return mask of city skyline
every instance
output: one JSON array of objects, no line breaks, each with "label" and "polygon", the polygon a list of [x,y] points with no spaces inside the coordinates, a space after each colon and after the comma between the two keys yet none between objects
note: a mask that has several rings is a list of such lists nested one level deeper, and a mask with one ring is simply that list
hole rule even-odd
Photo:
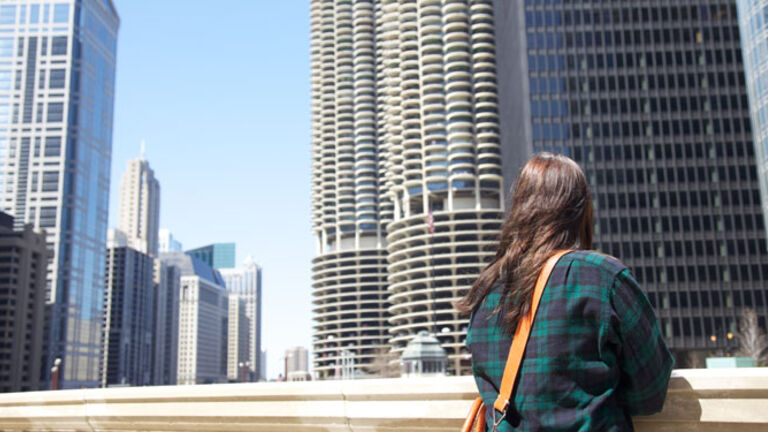
[{"label": "city skyline", "polygon": [[[309,130],[309,6],[298,8],[266,1],[235,1],[208,14],[202,6],[179,1],[162,2],[154,9],[122,0],[113,0],[121,16],[116,113],[115,124],[108,222],[101,220],[105,227],[116,227],[119,180],[127,160],[137,157],[140,139],[147,138],[149,159],[164,190],[161,226],[170,228],[186,246],[236,239],[240,254],[253,254],[265,269],[264,346],[272,355],[269,365],[280,365],[285,347],[296,345],[310,347],[310,264],[316,243],[331,246],[322,239],[316,242],[311,233],[310,177],[307,168],[311,164],[305,148],[311,137]],[[194,31],[215,20],[227,22],[227,28],[204,36]],[[426,218],[427,209],[434,204],[429,193],[412,216]],[[399,207],[385,210],[406,212],[417,209],[419,203],[402,201]],[[189,55],[199,51],[211,53],[215,61],[211,62]],[[267,36],[278,29],[291,35],[277,40]],[[433,210],[436,224],[444,223],[438,204]],[[231,79],[215,72],[241,73]],[[212,84],[198,85],[209,77],[214,77]],[[172,15],[181,18],[170,24],[166,18]],[[268,376],[274,378],[279,367],[273,367]],[[49,12],[53,18],[56,9],[52,3]],[[390,180],[402,174],[392,170]],[[425,170],[426,174],[437,172],[435,167]],[[393,119],[384,117],[375,121],[388,122]],[[178,79],[180,63],[185,70]],[[395,186],[389,198],[397,197]],[[51,79],[60,75],[52,72]]]},{"label": "city skyline", "polygon": [[[186,250],[211,243],[234,240],[237,244],[237,265],[250,254],[262,266],[264,291],[262,348],[268,352],[268,377],[275,378],[282,372],[284,350],[293,345],[310,346],[310,262],[313,252],[310,219],[309,155],[307,149],[309,138],[309,39],[308,8],[289,2],[231,0],[223,7],[211,7],[203,3],[172,0],[153,3],[113,0],[121,17],[118,59],[109,228],[116,228],[120,178],[128,160],[141,156],[141,141],[146,140],[146,156],[162,188],[160,227],[169,229]],[[204,27],[216,30],[201,32]]]}]

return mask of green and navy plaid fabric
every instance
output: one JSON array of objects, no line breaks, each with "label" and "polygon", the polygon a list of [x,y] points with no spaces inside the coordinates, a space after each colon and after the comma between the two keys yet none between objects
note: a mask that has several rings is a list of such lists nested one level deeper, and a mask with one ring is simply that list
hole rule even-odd
[{"label": "green and navy plaid fabric", "polygon": [[[562,257],[551,274],[540,303],[520,370],[514,395],[508,414],[497,430],[501,432],[520,430],[531,431],[620,431],[633,430],[630,416],[651,414],[660,411],[663,405],[673,364],[673,359],[662,338],[654,312],[646,296],[625,266],[615,258],[592,251],[574,251]],[[491,314],[500,301],[501,289],[498,285],[472,315],[466,343],[472,354],[473,373],[481,395],[487,407],[488,425],[492,424],[493,404],[497,396],[511,343],[511,335],[500,326],[500,314]]]}]

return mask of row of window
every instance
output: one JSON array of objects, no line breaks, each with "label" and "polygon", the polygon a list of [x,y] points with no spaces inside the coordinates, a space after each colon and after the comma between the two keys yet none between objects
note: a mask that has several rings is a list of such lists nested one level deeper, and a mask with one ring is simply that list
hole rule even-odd
[{"label": "row of window", "polygon": [[[622,169],[591,169],[587,172],[594,177],[594,185],[652,184],[663,183],[677,184],[688,183],[716,183],[720,181],[743,182],[757,181],[757,168],[753,165],[742,165],[738,166],[730,165],[731,166],[704,167],[682,166],[662,168],[634,169],[630,168]],[[740,191],[732,191],[733,195],[729,196],[726,190],[723,200],[724,205],[729,205],[732,201],[735,205],[743,201],[747,206],[751,198],[745,194],[741,200],[738,195]],[[713,195],[712,205],[721,206],[720,197],[718,193]],[[702,205],[709,205],[708,200],[702,199]],[[760,203],[758,198],[751,199],[756,204]],[[717,200],[713,198],[717,195]]]},{"label": "row of window", "polygon": [[[44,104],[41,102],[37,104],[35,122],[59,122],[63,121],[64,106],[64,102],[48,102],[46,114],[44,117]],[[18,123],[22,120],[21,115],[21,105],[18,103],[14,103],[13,108],[12,115],[9,116],[7,109],[7,104],[0,104],[0,124],[14,123]],[[24,123],[29,123],[28,119],[24,118]]]},{"label": "row of window", "polygon": [[[735,319],[731,318],[726,319],[719,317],[693,317],[679,318],[661,318],[661,328],[664,336],[668,338],[675,337],[702,337],[710,341],[715,342],[719,339],[733,339],[733,334],[736,330],[736,324]],[[758,324],[760,328],[765,328],[765,317],[760,316],[758,319]]]},{"label": "row of window", "polygon": [[[540,54],[530,51],[528,57],[528,72],[560,71],[565,70],[574,71],[626,69],[634,71],[638,68],[644,69],[653,67],[660,68],[682,67],[689,64],[693,69],[708,65],[724,65],[736,63],[742,64],[742,55],[738,45],[731,48],[714,51],[708,50],[704,51],[697,57],[695,63],[693,55],[688,55],[678,51],[665,51],[657,50],[653,52],[638,53],[630,52],[605,53],[563,54]],[[743,78],[739,76],[740,81],[743,82]]]},{"label": "row of window", "polygon": [[638,122],[640,121],[602,122],[588,123],[556,122],[543,122],[541,118],[534,119],[532,127],[533,141],[608,138],[626,138],[688,136],[694,137],[704,135],[710,136],[724,134],[751,134],[751,123],[749,117],[745,117],[732,119],[726,118],[671,120]]},{"label": "row of window", "polygon": [[[633,272],[638,282],[654,284],[677,283],[716,282],[737,282],[768,281],[768,266],[753,265],[742,265],[722,266],[710,265],[663,267],[650,266],[633,268]],[[702,307],[709,307],[709,300],[705,303],[702,298]],[[712,306],[721,306],[713,298]]]},{"label": "row of window", "polygon": [[[742,214],[718,216],[704,215],[686,215],[657,217],[651,221],[645,218],[629,218],[629,220],[622,218],[620,223],[614,219],[609,219],[608,222],[600,221],[598,233],[608,234],[649,233],[648,228],[652,227],[654,232],[658,234],[672,232],[691,232],[714,231],[724,232],[743,231],[761,231],[765,228],[762,215],[758,213],[752,214]],[[609,205],[603,209],[612,209]],[[627,200],[619,199],[620,203]],[[626,206],[616,208],[626,209]],[[629,194],[630,198],[635,194]],[[623,198],[624,194],[618,197]]]},{"label": "row of window", "polygon": [[684,143],[670,144],[618,145],[604,145],[594,144],[587,146],[568,146],[560,148],[559,152],[569,155],[579,162],[626,161],[683,160],[689,161],[695,158],[717,159],[739,157],[754,157],[754,149],[751,143],[740,141],[725,143],[721,142],[702,144]]},{"label": "row of window", "polygon": [[[767,255],[768,253],[765,241],[756,238],[720,240],[695,240],[665,241],[654,242],[648,241],[614,242],[604,241],[604,233],[600,233],[598,241],[599,248],[624,259],[639,259],[709,257],[715,257],[724,258],[730,256],[735,257]],[[622,222],[622,230],[618,231],[613,223],[616,220],[612,218],[611,222],[614,233],[630,234],[630,229]],[[668,233],[673,231],[658,229],[658,222],[654,222],[654,233]],[[651,232],[646,230],[639,232],[633,229],[632,234],[648,234]],[[649,222],[646,218],[638,222]],[[599,223],[604,226],[604,218]],[[649,223],[643,223],[647,229]],[[622,221],[627,221],[627,218],[621,218]]]},{"label": "row of window", "polygon": [[[42,5],[38,4],[26,5],[6,5],[0,6],[0,25],[29,24],[48,23],[52,21],[54,23],[67,23],[69,20],[69,4],[65,3],[46,3]],[[51,17],[51,9],[54,13]]]},{"label": "row of window", "polygon": [[706,96],[642,97],[615,98],[615,93],[602,98],[592,95],[587,98],[565,100],[561,99],[547,99],[538,95],[533,95],[531,103],[532,117],[538,117],[580,115],[586,116],[593,115],[606,115],[617,116],[621,114],[636,114],[683,113],[702,114],[714,111],[725,111],[729,112],[742,109],[746,111],[748,107],[747,94],[716,95]]},{"label": "row of window", "polygon": [[[68,36],[55,36],[50,38],[51,39],[50,50],[50,55],[56,56],[61,55],[66,55],[68,48]],[[13,53],[14,37],[0,37],[0,57],[13,57]],[[48,55],[48,37],[46,36],[41,37],[40,54],[43,56]],[[16,56],[20,57],[24,57],[24,38],[20,37],[18,40]],[[29,40],[36,42],[38,38],[36,37],[30,37]]]},{"label": "row of window", "polygon": [[[527,46],[528,50],[541,49],[563,49],[622,46],[654,44],[658,46],[665,44],[682,43],[687,44],[709,42],[719,43],[724,42],[739,42],[739,28],[735,26],[721,28],[703,28],[695,27],[635,30],[577,31],[567,31],[559,33],[551,32],[542,33],[533,31],[529,26]],[[547,35],[542,38],[538,35]]]},{"label": "row of window", "polygon": [[[700,5],[660,6],[655,7],[641,6],[630,7],[627,1],[619,2],[615,5],[601,1],[594,5],[589,2],[573,0],[560,0],[556,2],[548,0],[526,0],[526,26],[531,27],[548,27],[566,25],[624,25],[636,23],[667,23],[678,24],[682,22],[699,21],[730,22],[737,16],[735,4],[704,4]],[[534,6],[554,3],[565,4],[573,4],[574,8],[562,8],[562,10],[537,10]]]}]

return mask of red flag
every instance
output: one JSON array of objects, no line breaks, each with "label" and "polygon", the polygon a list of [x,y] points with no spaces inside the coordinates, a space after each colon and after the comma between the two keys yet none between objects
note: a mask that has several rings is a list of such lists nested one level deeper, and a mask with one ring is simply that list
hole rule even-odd
[{"label": "red flag", "polygon": [[427,220],[426,218],[428,229],[429,234],[434,234],[434,219],[431,207],[430,207],[428,211]]}]

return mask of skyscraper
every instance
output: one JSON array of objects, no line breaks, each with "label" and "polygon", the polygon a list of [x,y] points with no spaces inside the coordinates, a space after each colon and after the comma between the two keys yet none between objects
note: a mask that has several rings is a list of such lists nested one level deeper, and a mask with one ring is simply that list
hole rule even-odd
[{"label": "skyscraper", "polygon": [[[248,376],[255,380],[267,379],[265,375],[261,373],[261,366],[262,358],[260,354],[262,346],[261,340],[262,292],[261,279],[262,269],[255,262],[249,255],[240,268],[228,269],[220,269],[219,271],[225,283],[228,295],[232,298],[237,298],[238,304],[243,303],[245,316],[240,318],[240,323],[248,323],[245,332],[247,344],[239,344],[246,347],[247,351],[244,362],[248,362],[250,371]],[[242,328],[229,326],[233,331],[242,332]],[[230,340],[234,336],[230,330]],[[230,311],[230,318],[234,312]]]},{"label": "skyscraper", "polygon": [[130,160],[120,183],[120,190],[118,220],[118,230],[122,231],[127,237],[129,247],[154,257],[158,252],[159,217],[160,211],[160,183],[155,179],[153,171],[142,154],[142,158]]},{"label": "skyscraper", "polygon": [[297,346],[290,348],[285,351],[285,377],[287,381],[307,381],[309,378],[308,352],[306,348]]},{"label": "skyscraper", "polygon": [[153,336],[154,352],[152,381],[154,385],[175,385],[177,381],[178,351],[179,319],[180,272],[178,268],[157,258],[154,262],[155,308],[154,331]]},{"label": "skyscraper", "polygon": [[249,356],[250,352],[249,347],[250,343],[249,332],[249,320],[246,314],[246,300],[237,294],[228,293],[228,321],[227,370],[227,377],[229,381],[251,381],[253,367]]},{"label": "skyscraper", "polygon": [[735,0],[698,1],[516,2],[495,1],[504,166],[507,183],[511,183],[520,165],[535,151],[548,150],[568,154],[583,167],[589,179],[596,206],[595,247],[622,259],[632,270],[656,308],[665,337],[673,350],[706,350],[733,347],[738,315],[746,305],[757,309],[763,326],[768,313],[765,284],[768,279],[768,255],[748,109]]},{"label": "skyscraper", "polygon": [[752,123],[752,128],[754,139],[755,155],[760,181],[760,186],[762,194],[762,207],[764,218],[768,222],[768,74],[766,67],[768,60],[768,0],[737,0],[745,72]]},{"label": "skyscraper", "polygon": [[214,383],[227,381],[227,338],[228,302],[224,281],[219,272],[196,258],[181,252],[160,253],[160,258],[165,264],[177,267],[181,276],[180,281],[178,341],[177,384],[182,385]]},{"label": "skyscraper", "polygon": [[398,356],[421,329],[434,332],[449,355],[448,369],[454,374],[469,373],[469,358],[463,346],[467,321],[455,312],[450,303],[463,295],[492,253],[504,209],[496,93],[493,14],[491,0],[449,1],[434,0],[353,2],[328,0],[311,1],[312,120],[313,128],[313,229],[317,239],[317,257],[313,260],[314,328],[314,369],[320,379],[337,378],[341,363],[359,374],[376,375],[371,363],[388,350]]},{"label": "skyscraper", "polygon": [[0,326],[3,330],[0,334],[0,392],[15,392],[41,389],[40,377],[44,330],[45,283],[48,252],[45,243],[45,236],[35,232],[29,224],[22,230],[13,231],[13,218],[0,211],[0,276]]},{"label": "skyscraper", "polygon": [[155,313],[154,260],[148,255],[128,247],[113,244],[108,246],[106,264],[107,272],[104,302],[103,359],[100,366],[102,386],[119,385],[143,386],[152,384],[152,376],[154,356]]},{"label": "skyscraper", "polygon": [[49,371],[54,358],[61,358],[60,377],[62,387],[98,386],[101,343],[102,305],[104,286],[105,239],[107,228],[117,36],[119,17],[111,0],[66,0],[38,3],[22,0],[7,0],[0,5],[0,159],[4,165],[0,169],[0,207],[14,216],[18,228],[28,223],[46,230],[49,251],[48,300],[51,315],[49,341],[43,370]]},{"label": "skyscraper", "polygon": [[217,269],[234,268],[236,265],[236,247],[235,243],[216,243],[187,251],[186,253],[193,256],[207,264],[213,268]]}]

